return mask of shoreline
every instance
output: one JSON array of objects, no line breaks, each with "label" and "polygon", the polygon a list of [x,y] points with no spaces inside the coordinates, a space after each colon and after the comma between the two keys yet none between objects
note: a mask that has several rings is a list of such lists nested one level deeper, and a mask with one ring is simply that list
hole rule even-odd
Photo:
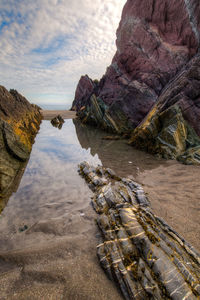
[{"label": "shoreline", "polygon": [[40,110],[40,112],[42,115],[44,120],[50,120],[59,115],[64,119],[72,119],[76,118],[76,112],[67,110]]}]

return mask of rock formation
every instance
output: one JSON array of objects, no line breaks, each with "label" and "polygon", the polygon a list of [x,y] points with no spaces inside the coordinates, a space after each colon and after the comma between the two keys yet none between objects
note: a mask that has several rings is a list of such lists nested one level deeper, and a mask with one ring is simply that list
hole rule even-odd
[{"label": "rock formation", "polygon": [[200,164],[200,124],[199,120],[200,116],[200,55],[197,55],[191,60],[165,88],[158,99],[158,101],[141,124],[135,129],[132,135],[131,144],[141,149],[147,150],[149,152],[161,155],[167,158],[176,158],[181,161],[188,164]]},{"label": "rock formation", "polygon": [[31,104],[21,95],[15,90],[10,90],[10,93],[2,86],[0,86],[0,157],[0,201],[2,205],[12,192],[12,188],[16,186],[16,182],[22,175],[31,151],[35,136],[39,128],[42,117],[37,106]]},{"label": "rock formation", "polygon": [[[198,136],[200,136],[199,121],[200,116],[199,103],[200,86],[199,81],[199,61],[200,19],[200,2],[196,0],[133,0],[127,0],[123,10],[122,17],[117,32],[117,51],[103,78],[98,82],[94,82],[87,76],[82,76],[77,87],[72,109],[76,111],[83,123],[89,123],[110,131],[118,133],[129,133],[132,137],[132,144],[140,148],[172,158],[178,158],[187,163],[199,162],[200,151],[195,147],[199,145]],[[158,134],[149,129],[142,132],[152,115],[162,123],[161,128],[157,129]],[[170,125],[174,126],[175,133],[170,133]],[[138,126],[140,127],[132,134],[132,130]],[[148,145],[145,145],[145,140],[148,135]],[[144,117],[151,111],[147,119]],[[169,118],[173,118],[168,123]],[[162,118],[159,117],[162,112]],[[158,138],[154,139],[157,134]]]},{"label": "rock formation", "polygon": [[198,299],[200,296],[200,256],[191,245],[190,245],[177,233],[171,228],[160,218],[156,216],[150,208],[150,204],[141,186],[132,180],[118,177],[111,169],[106,169],[100,166],[96,168],[90,167],[87,162],[80,163],[79,170],[80,174],[84,177],[95,194],[93,198],[93,206],[98,215],[97,219],[97,223],[102,234],[102,243],[97,246],[97,252],[100,263],[110,279],[116,281],[125,299]]},{"label": "rock formation", "polygon": [[121,132],[128,131],[139,124],[156,101],[161,92],[166,85],[177,73],[198,51],[199,44],[200,12],[200,3],[196,0],[178,0],[174,1],[168,0],[128,0],[123,10],[122,16],[117,33],[117,51],[103,78],[96,84],[87,76],[82,76],[77,87],[73,104],[72,109],[77,110],[80,117],[84,122],[95,124],[107,130]]}]

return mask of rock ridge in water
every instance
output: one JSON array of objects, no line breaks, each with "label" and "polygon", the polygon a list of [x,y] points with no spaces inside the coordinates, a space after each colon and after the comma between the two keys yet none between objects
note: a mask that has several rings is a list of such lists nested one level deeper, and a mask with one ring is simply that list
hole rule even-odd
[{"label": "rock ridge in water", "polygon": [[27,99],[21,95],[15,90],[11,90],[8,92],[6,88],[0,85],[0,157],[0,210],[2,210],[5,203],[9,196],[19,183],[20,179],[23,174],[25,167],[30,155],[35,136],[37,134],[42,117],[37,106],[29,103]]},{"label": "rock ridge in water", "polygon": [[151,209],[150,204],[141,186],[132,180],[118,177],[111,169],[106,169],[100,166],[96,168],[91,167],[87,162],[82,162],[79,167],[80,174],[84,177],[95,194],[92,201],[94,208],[98,215],[97,219],[97,223],[102,234],[102,243],[97,246],[97,253],[101,265],[110,279],[114,280],[118,284],[125,299],[190,299],[198,299],[200,295],[200,256],[192,246],[190,245],[177,233],[160,218],[155,215]]},{"label": "rock ridge in water", "polygon": [[199,47],[200,11],[200,6],[199,1],[195,0],[136,0],[134,1],[128,0],[124,7],[120,23],[117,32],[117,51],[111,63],[102,79],[98,82],[92,81],[87,75],[81,77],[77,87],[73,104],[72,109],[77,111],[81,119],[85,122],[97,125],[107,130],[117,132],[129,131],[140,123],[156,101],[165,86],[198,51]]}]

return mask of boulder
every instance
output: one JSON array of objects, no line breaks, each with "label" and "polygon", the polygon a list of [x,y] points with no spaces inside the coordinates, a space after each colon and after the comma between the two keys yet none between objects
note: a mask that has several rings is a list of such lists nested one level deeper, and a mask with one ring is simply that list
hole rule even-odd
[{"label": "boulder", "polygon": [[55,117],[51,120],[51,124],[55,127],[59,129],[61,129],[65,121],[64,120],[61,115],[59,115]]}]

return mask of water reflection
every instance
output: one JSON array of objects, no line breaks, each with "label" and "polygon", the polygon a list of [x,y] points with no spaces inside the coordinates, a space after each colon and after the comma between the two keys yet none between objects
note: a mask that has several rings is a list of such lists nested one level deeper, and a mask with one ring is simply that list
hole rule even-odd
[{"label": "water reflection", "polygon": [[[59,299],[88,299],[88,292],[92,299],[122,299],[100,268],[96,256],[96,245],[100,242],[97,229],[94,223],[95,214],[90,204],[92,194],[85,182],[77,173],[77,163],[87,159],[92,165],[102,164],[113,169],[121,176],[134,176],[144,184],[155,212],[164,219],[190,242],[197,247],[199,239],[199,183],[200,169],[193,166],[184,166],[177,163],[159,159],[140,151],[135,150],[126,144],[126,140],[111,141],[102,139],[106,134],[99,130],[81,124],[76,120],[66,120],[61,131],[53,127],[49,121],[43,121],[32,151],[31,156],[23,176],[15,185],[20,187],[11,197],[0,217],[0,273],[0,295],[5,299],[10,299],[7,294],[17,292],[16,299],[36,299],[56,298],[62,293]],[[39,281],[44,273],[48,275],[52,282],[52,289]],[[63,273],[64,288],[58,284],[57,280]],[[33,297],[38,290],[40,295]],[[47,297],[48,290],[52,296]],[[12,279],[14,272],[16,280]]]},{"label": "water reflection", "polygon": [[[76,228],[76,234],[85,229],[80,220],[80,216],[83,212],[87,218],[89,209],[91,193],[84,181],[77,173],[77,164],[85,160],[94,165],[102,164],[106,167],[112,168],[117,174],[124,177],[131,176],[143,185],[148,194],[154,211],[179,232],[194,244],[200,234],[197,230],[199,202],[199,184],[200,168],[193,166],[185,166],[174,161],[159,159],[146,153],[136,150],[128,145],[126,140],[104,140],[105,132],[82,124],[77,120],[66,120],[61,131],[53,127],[49,121],[43,121],[29,160],[26,170],[21,172],[15,186],[15,192],[19,184],[17,192],[12,195],[0,218],[0,250],[12,249],[32,243],[31,234],[37,232],[62,236],[67,232],[71,232]],[[25,226],[29,226],[27,232],[31,235],[23,241],[19,237],[19,229]],[[37,239],[34,235],[34,242],[44,240],[44,236],[37,234]],[[5,200],[7,202],[9,195]]]},{"label": "water reflection", "polygon": [[[102,164],[97,155],[91,155],[90,150],[82,149],[76,136],[75,128],[71,120],[66,120],[61,131],[53,127],[49,121],[43,121],[38,135],[32,151],[31,156],[17,191],[11,196],[9,201],[1,216],[0,221],[1,232],[0,235],[0,248],[11,249],[17,246],[18,242],[16,233],[26,224],[29,228],[41,220],[45,221],[53,217],[56,224],[56,218],[66,219],[66,214],[78,214],[88,206],[90,202],[91,193],[84,181],[77,173],[77,164],[85,159],[94,165]],[[14,235],[11,243],[9,235]]]},{"label": "water reflection", "polygon": [[145,170],[150,170],[156,168],[161,164],[163,165],[167,162],[165,160],[157,158],[156,157],[141,151],[135,149],[127,144],[127,140],[105,140],[106,133],[96,128],[91,127],[83,124],[78,120],[74,118],[73,122],[75,126],[78,139],[83,149],[89,150],[92,156],[98,155],[99,158],[103,165],[103,166],[111,168],[118,174],[121,176],[127,176],[131,175],[133,176],[137,176],[139,172],[143,172]]},{"label": "water reflection", "polygon": [[9,200],[9,199],[13,193],[17,192],[19,186],[23,175],[26,168],[28,162],[24,163],[20,162],[18,164],[20,169],[16,170],[16,175],[8,187],[4,192],[4,193],[0,195],[0,213],[1,213],[7,204]]},{"label": "water reflection", "polygon": [[61,131],[53,127],[49,121],[43,121],[31,154],[29,162],[23,176],[17,192],[12,195],[0,218],[0,299],[7,299],[51,299],[89,299],[104,299],[117,300],[122,298],[113,284],[105,275],[99,265],[96,255],[96,245],[100,242],[97,229],[94,222],[95,214],[90,204],[92,194],[85,182],[78,174],[76,165],[84,159],[95,165],[101,163],[97,154],[92,156],[88,150],[82,148],[77,138],[75,128],[71,120],[66,120]]},{"label": "water reflection", "polygon": [[59,129],[60,131],[62,129],[63,125],[63,123],[58,123],[60,124],[56,123],[51,123],[53,127],[55,127]]},{"label": "water reflection", "polygon": [[[23,177],[19,176],[16,188],[1,216],[0,221],[1,232],[0,235],[0,250],[13,249],[27,245],[33,242],[32,237],[21,240],[21,228],[27,228],[26,232],[30,235],[34,233],[53,234],[56,236],[62,236],[67,232],[73,231],[73,228],[69,229],[70,220],[80,215],[83,211],[87,211],[90,201],[91,193],[84,181],[78,174],[77,169],[77,164],[85,160],[94,165],[102,164],[115,170],[121,176],[136,175],[143,168],[151,169],[156,167],[160,162],[146,153],[138,151],[127,145],[125,140],[112,141],[102,140],[105,135],[105,133],[97,129],[82,125],[78,120],[65,120],[61,131],[51,125],[50,121],[43,121],[41,125],[40,131],[36,138],[28,164],[24,173]],[[39,242],[45,238],[38,234],[35,238]],[[77,220],[77,224],[80,224],[80,220]],[[16,193],[18,184],[19,187]]]}]

